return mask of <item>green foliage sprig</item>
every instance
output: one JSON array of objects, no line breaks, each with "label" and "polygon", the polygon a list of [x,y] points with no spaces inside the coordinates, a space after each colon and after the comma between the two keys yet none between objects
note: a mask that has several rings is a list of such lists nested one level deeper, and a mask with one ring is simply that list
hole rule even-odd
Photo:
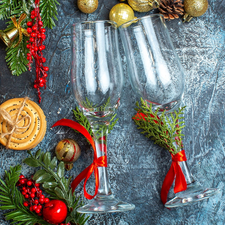
[{"label": "green foliage sprig", "polygon": [[185,127],[184,123],[183,111],[185,107],[180,108],[172,113],[166,114],[166,110],[159,114],[159,109],[153,111],[151,103],[150,106],[147,102],[141,99],[141,104],[136,103],[137,108],[135,108],[137,114],[132,118],[137,126],[137,128],[143,130],[141,133],[147,137],[154,141],[154,143],[168,150],[174,155],[180,151],[183,147],[182,138],[183,134],[181,133],[183,128]]},{"label": "green foliage sprig", "polygon": [[[76,121],[87,129],[91,136],[93,136],[93,132],[91,128],[91,126],[86,116],[80,111],[78,107],[76,107],[73,111],[75,118]],[[100,135],[103,133],[104,136],[108,134],[107,133],[110,133],[117,122],[118,120],[118,118],[115,119],[115,118],[117,114],[114,114],[110,119],[109,125],[108,126],[102,125],[98,131],[96,135],[98,140],[99,137],[100,139]],[[108,129],[108,132],[107,131]]]},{"label": "green foliage sprig", "polygon": [[[21,25],[24,29],[28,28],[26,24],[29,19],[30,13],[33,9],[34,4],[34,0],[2,0],[0,3],[0,20],[4,20],[8,19],[7,23],[7,27],[4,31],[6,32],[14,27],[13,23],[10,18],[13,16],[16,16],[18,21],[18,19],[22,13],[27,13],[27,18],[22,21]],[[12,45],[6,48],[6,56],[5,58],[8,66],[11,71],[12,75],[18,76],[27,70],[27,66],[28,62],[27,57],[27,53],[30,51],[26,48],[28,37],[24,36],[21,42],[17,47],[12,47],[18,42],[19,38],[18,36],[13,42]],[[57,17],[57,5],[59,5],[58,0],[40,0],[40,7],[43,25],[44,26],[52,29],[55,25],[54,20],[58,20]]]},{"label": "green foliage sprig", "polygon": [[40,169],[34,174],[33,178],[37,183],[41,183],[46,193],[50,194],[50,198],[57,199],[64,201],[69,209],[69,211],[66,219],[66,223],[70,222],[74,223],[78,225],[83,225],[89,219],[84,214],[80,214],[76,212],[77,208],[81,207],[82,203],[76,198],[75,193],[76,192],[72,193],[70,186],[71,177],[68,179],[65,178],[65,168],[63,160],[57,166],[57,158],[53,156],[52,160],[49,152],[44,153],[38,150],[34,156],[28,150],[29,157],[24,160],[24,163],[32,167],[40,167]]},{"label": "green foliage sprig", "polygon": [[49,225],[43,218],[32,212],[27,208],[24,205],[23,207],[24,197],[18,189],[17,190],[16,184],[19,179],[19,176],[21,172],[21,165],[18,165],[14,167],[10,167],[10,168],[9,172],[5,171],[5,180],[4,182],[1,178],[0,181],[0,210],[11,210],[4,214],[7,221],[13,221],[10,223],[15,224],[23,225],[22,224],[28,225],[32,225],[36,223],[44,225]]}]

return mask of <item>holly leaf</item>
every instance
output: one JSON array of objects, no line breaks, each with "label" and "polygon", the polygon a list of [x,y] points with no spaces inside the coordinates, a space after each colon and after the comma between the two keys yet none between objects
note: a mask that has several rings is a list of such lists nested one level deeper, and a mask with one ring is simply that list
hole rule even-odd
[{"label": "holly leaf", "polygon": [[58,176],[61,178],[65,177],[64,176],[65,171],[64,162],[61,161],[58,166],[57,171]]},{"label": "holly leaf", "polygon": [[39,170],[34,174],[33,178],[35,181],[41,176],[42,176],[47,173],[46,172],[45,170]]},{"label": "holly leaf", "polygon": [[29,158],[31,157],[24,159],[23,162],[29,166],[33,167],[37,167],[41,165],[38,163],[38,161],[33,158]]},{"label": "holly leaf", "polygon": [[38,159],[41,153],[41,149],[40,149],[36,152],[35,157],[37,159]]}]

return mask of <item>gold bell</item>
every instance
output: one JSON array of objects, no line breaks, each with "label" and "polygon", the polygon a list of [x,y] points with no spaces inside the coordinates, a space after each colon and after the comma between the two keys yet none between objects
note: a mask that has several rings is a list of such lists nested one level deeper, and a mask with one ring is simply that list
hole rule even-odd
[{"label": "gold bell", "polygon": [[13,28],[10,30],[6,32],[1,30],[0,31],[0,37],[7,46],[8,47],[10,46],[18,35],[19,33],[18,29],[14,27],[15,28]]}]

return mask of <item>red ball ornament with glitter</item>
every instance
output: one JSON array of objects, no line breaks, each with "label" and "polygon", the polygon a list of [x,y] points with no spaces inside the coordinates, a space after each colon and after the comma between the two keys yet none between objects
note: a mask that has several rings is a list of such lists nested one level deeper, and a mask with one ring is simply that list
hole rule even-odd
[{"label": "red ball ornament with glitter", "polygon": [[31,65],[33,62],[33,58],[35,62],[36,72],[36,78],[34,82],[34,88],[37,89],[39,103],[41,103],[41,95],[40,88],[42,87],[46,88],[46,82],[47,74],[46,72],[50,69],[42,63],[46,63],[46,59],[43,56],[43,52],[42,52],[45,48],[44,44],[43,46],[43,41],[44,41],[46,37],[44,33],[46,31],[43,27],[43,23],[41,19],[39,7],[39,0],[35,0],[35,7],[33,11],[31,11],[31,17],[30,15],[31,21],[27,21],[27,32],[30,33],[30,38],[28,42],[27,47],[30,51],[27,56],[27,60],[29,61],[28,66],[28,67],[31,72]]}]

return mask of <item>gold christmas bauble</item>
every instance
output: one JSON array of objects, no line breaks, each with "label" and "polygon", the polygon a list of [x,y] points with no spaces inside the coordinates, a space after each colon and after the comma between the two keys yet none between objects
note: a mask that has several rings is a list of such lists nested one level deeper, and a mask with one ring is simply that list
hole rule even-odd
[{"label": "gold christmas bauble", "polygon": [[71,164],[71,168],[70,169],[72,168],[72,163],[76,161],[79,157],[81,153],[80,147],[79,146],[74,140],[70,139],[62,139],[57,145],[55,149],[56,156],[58,159],[59,160],[65,162],[65,164]]},{"label": "gold christmas bauble", "polygon": [[111,10],[110,9],[109,18],[110,20],[116,22],[118,27],[123,24],[127,22],[136,18],[135,16],[134,18],[134,12],[132,8],[128,5],[124,3],[119,3],[114,6],[113,6]]},{"label": "gold christmas bauble", "polygon": [[98,7],[98,0],[78,0],[77,3],[79,10],[80,10],[84,13],[93,13]]},{"label": "gold christmas bauble", "polygon": [[147,12],[155,8],[158,8],[159,6],[160,0],[128,0],[128,4],[133,8],[133,10],[140,12]]},{"label": "gold christmas bauble", "polygon": [[193,17],[198,17],[202,15],[207,11],[208,5],[208,1],[206,0],[184,0],[184,7],[185,13],[183,19],[184,21],[188,21],[189,22],[192,18]]}]

